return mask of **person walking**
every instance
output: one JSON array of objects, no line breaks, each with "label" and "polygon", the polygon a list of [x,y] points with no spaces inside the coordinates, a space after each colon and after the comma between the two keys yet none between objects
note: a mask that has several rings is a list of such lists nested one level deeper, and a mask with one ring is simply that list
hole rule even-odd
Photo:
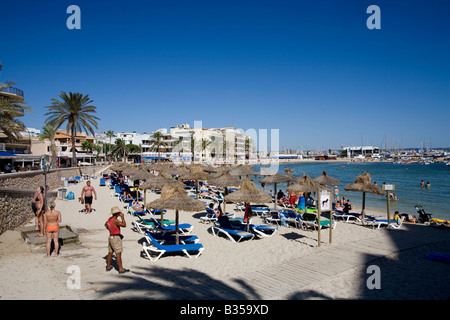
[{"label": "person walking", "polygon": [[91,186],[91,182],[89,181],[86,182],[86,186],[84,186],[82,190],[81,196],[82,200],[84,195],[85,213],[86,214],[87,214],[91,213],[92,209],[92,205],[93,195],[95,196],[95,200],[97,200],[97,195],[95,190],[93,186]]},{"label": "person walking", "polygon": [[52,201],[49,205],[49,210],[45,212],[44,217],[44,223],[45,231],[47,239],[46,247],[47,251],[47,257],[51,256],[50,249],[51,251],[51,245],[52,239],[54,244],[55,256],[58,256],[59,246],[59,234],[60,232],[59,225],[61,222],[61,213],[57,210],[55,210],[55,203]]},{"label": "person walking", "polygon": [[108,238],[108,253],[106,263],[106,271],[112,270],[111,262],[113,253],[115,254],[119,270],[119,274],[125,273],[131,270],[123,268],[122,259],[123,246],[122,239],[123,237],[120,232],[121,227],[126,228],[126,222],[124,218],[124,215],[120,209],[116,206],[111,208],[111,217],[106,221],[105,226],[110,234]]}]

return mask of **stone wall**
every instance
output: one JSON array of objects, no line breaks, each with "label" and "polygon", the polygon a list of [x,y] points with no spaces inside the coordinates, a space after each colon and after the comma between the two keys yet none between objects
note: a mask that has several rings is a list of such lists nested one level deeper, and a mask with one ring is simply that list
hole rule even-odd
[{"label": "stone wall", "polygon": [[[12,230],[22,225],[35,216],[31,208],[31,202],[35,192],[35,190],[24,190],[13,188],[0,188],[0,234],[8,230]],[[53,191],[49,191],[47,198],[47,203],[57,198],[57,192]]]},{"label": "stone wall", "polygon": [[[15,229],[33,218],[34,214],[31,208],[31,201],[36,189],[40,186],[44,186],[44,174],[42,170],[34,171],[5,174],[0,174],[0,235],[7,230]],[[56,198],[58,194],[56,190],[62,186],[61,177],[67,178],[87,174],[94,177],[96,171],[101,170],[102,167],[89,167],[55,169],[46,174],[46,178],[47,184],[52,191],[48,192],[48,203]]]}]

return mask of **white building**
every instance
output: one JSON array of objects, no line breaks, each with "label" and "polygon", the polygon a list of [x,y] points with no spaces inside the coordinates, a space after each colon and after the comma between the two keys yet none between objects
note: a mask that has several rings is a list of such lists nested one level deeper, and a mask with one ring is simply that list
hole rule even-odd
[{"label": "white building", "polygon": [[379,148],[378,147],[368,146],[355,146],[353,147],[344,147],[343,149],[347,151],[347,157],[350,158],[364,158],[370,156],[370,157],[374,154],[379,154],[380,152]]}]

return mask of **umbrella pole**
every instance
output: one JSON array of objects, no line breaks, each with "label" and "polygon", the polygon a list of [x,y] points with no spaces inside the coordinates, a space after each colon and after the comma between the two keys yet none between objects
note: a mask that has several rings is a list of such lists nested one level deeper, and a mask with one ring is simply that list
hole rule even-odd
[{"label": "umbrella pole", "polygon": [[274,195],[274,208],[276,211],[277,207],[277,185],[275,182],[274,187],[275,192]]},{"label": "umbrella pole", "polygon": [[176,231],[176,245],[179,245],[179,232],[178,228],[179,224],[179,214],[177,209],[176,212],[176,227],[175,225]]},{"label": "umbrella pole", "polygon": [[362,206],[362,210],[361,214],[363,219],[365,218],[365,192],[363,192],[363,199]]},{"label": "umbrella pole", "polygon": [[331,191],[330,193],[329,200],[331,204],[330,215],[330,226],[329,239],[329,243],[332,243],[332,236],[333,222],[332,201],[330,201],[333,194],[332,193]]},{"label": "umbrella pole", "polygon": [[321,227],[320,221],[321,211],[321,193],[319,189],[317,198],[318,200],[317,206],[318,218],[318,244],[319,248],[321,244],[321,233],[320,235]]}]

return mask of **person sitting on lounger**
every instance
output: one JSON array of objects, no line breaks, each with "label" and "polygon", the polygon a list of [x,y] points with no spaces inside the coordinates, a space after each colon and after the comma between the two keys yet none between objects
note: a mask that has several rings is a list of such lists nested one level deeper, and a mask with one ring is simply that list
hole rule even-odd
[{"label": "person sitting on lounger", "polygon": [[210,203],[208,208],[206,209],[207,213],[214,214],[217,218],[219,215],[215,209],[214,211],[214,204],[212,203]]},{"label": "person sitting on lounger", "polygon": [[343,212],[347,213],[346,214],[350,213],[350,211],[352,208],[352,204],[350,203],[350,199],[347,199],[347,200],[344,205]]}]

